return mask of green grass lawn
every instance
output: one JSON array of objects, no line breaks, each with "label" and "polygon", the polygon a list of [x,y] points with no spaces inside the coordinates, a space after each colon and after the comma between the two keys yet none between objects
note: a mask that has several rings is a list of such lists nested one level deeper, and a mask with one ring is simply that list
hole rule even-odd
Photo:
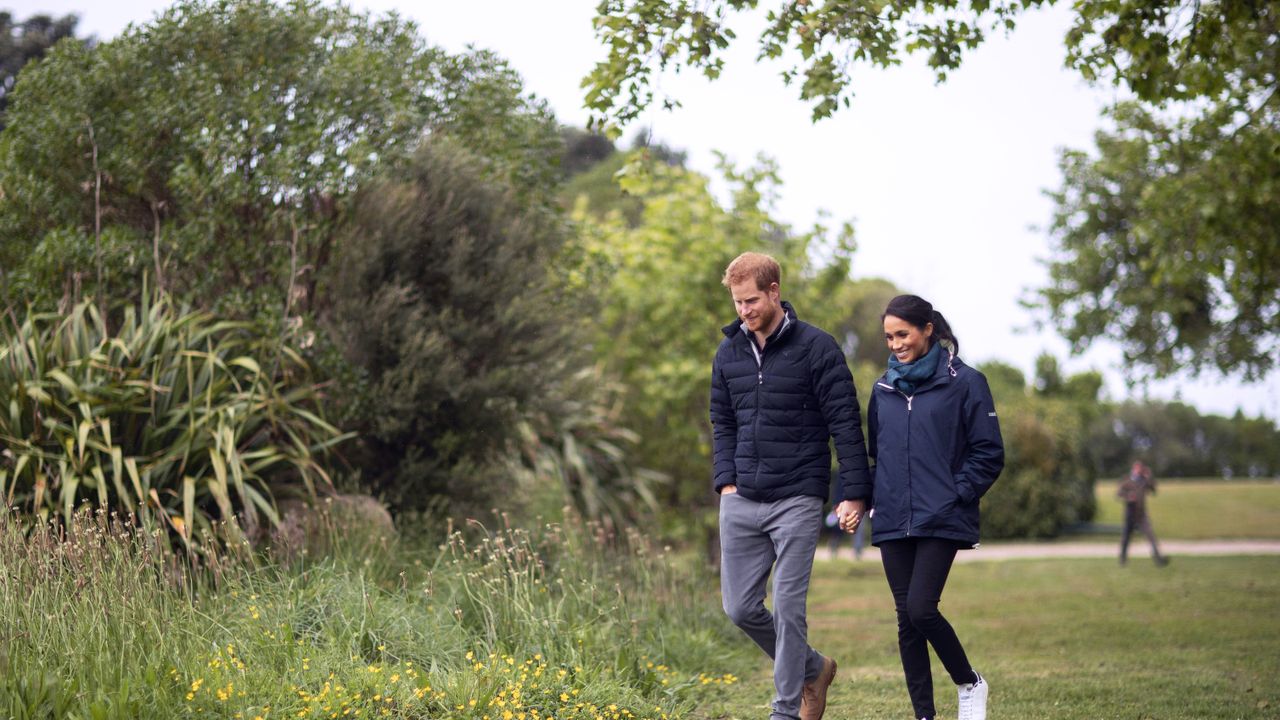
[{"label": "green grass lawn", "polygon": [[[1148,507],[1159,539],[1280,539],[1280,482],[1265,481],[1189,480],[1160,482],[1157,495],[1149,498]],[[1123,504],[1115,496],[1117,482],[1099,482],[1096,489],[1098,506],[1095,522],[1105,525],[1121,525]]]},{"label": "green grass lawn", "polygon": [[[1112,560],[1058,560],[973,563],[954,567],[942,607],[960,636],[972,661],[989,679],[992,689],[989,716],[992,720],[1178,720],[1280,718],[1280,557],[1178,558],[1165,570],[1141,562],[1122,569]],[[816,648],[836,658],[841,665],[826,716],[830,720],[887,720],[912,717],[897,652],[895,622],[891,599],[879,563],[818,563],[809,601],[810,639]],[[773,691],[768,663],[762,659],[756,671],[716,702],[700,706],[699,716],[765,720]],[[939,718],[955,718],[956,693],[940,664],[934,663]]]}]

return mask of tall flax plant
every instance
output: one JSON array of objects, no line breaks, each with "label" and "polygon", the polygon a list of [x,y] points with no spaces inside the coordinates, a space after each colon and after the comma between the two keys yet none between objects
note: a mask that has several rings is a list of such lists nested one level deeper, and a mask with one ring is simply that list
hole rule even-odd
[{"label": "tall flax plant", "polygon": [[604,522],[618,528],[641,523],[659,511],[656,490],[670,483],[670,476],[639,466],[633,454],[640,435],[621,424],[623,393],[618,383],[609,380],[600,365],[578,371],[573,380],[576,387],[572,397],[564,402],[558,417],[541,416],[521,421],[517,426],[519,442],[511,447],[506,467],[517,487],[527,495],[536,497],[540,492],[559,490],[560,499],[588,519]]},{"label": "tall flax plant", "polygon": [[32,313],[0,332],[0,497],[7,506],[30,510],[43,520],[60,515],[66,522],[82,502],[133,515],[144,528],[168,526],[187,544],[221,520],[239,538],[241,523],[251,531],[260,524],[259,514],[277,523],[271,490],[290,483],[314,495],[317,483],[330,482],[316,456],[347,437],[317,415],[319,395],[300,356],[285,345],[255,336],[247,324],[219,321],[206,313],[177,311],[166,297],[159,296],[127,310],[118,331],[110,332],[94,303],[84,300],[65,315]]}]

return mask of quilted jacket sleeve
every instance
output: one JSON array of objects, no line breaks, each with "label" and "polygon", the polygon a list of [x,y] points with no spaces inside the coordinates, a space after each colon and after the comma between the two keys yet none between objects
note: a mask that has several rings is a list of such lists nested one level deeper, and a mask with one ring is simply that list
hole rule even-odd
[{"label": "quilted jacket sleeve", "polygon": [[720,367],[720,353],[718,352],[712,368],[710,404],[710,418],[712,426],[713,444],[713,490],[718,494],[723,486],[736,483],[735,459],[738,428],[729,392]]},{"label": "quilted jacket sleeve", "polygon": [[815,394],[833,440],[838,461],[836,501],[870,499],[872,491],[855,387],[843,353],[831,335],[823,333],[814,343],[810,353],[810,364]]}]

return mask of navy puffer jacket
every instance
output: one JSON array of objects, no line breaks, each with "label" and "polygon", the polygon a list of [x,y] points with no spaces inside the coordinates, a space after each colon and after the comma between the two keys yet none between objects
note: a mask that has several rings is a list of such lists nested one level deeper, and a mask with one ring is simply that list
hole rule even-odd
[{"label": "navy puffer jacket", "polygon": [[873,387],[868,409],[868,452],[875,461],[872,544],[908,537],[934,537],[951,539],[970,546],[979,542],[979,500],[996,480],[1004,465],[1004,450],[996,412],[987,381],[981,373],[952,356],[909,397],[887,383],[883,377]]},{"label": "navy puffer jacket", "polygon": [[753,342],[738,320],[723,329],[726,338],[720,343],[713,365],[710,412],[713,429],[713,485],[717,493],[725,485],[734,484],[743,497],[760,503],[804,494],[827,499],[830,493],[831,467],[829,440],[834,439],[839,464],[837,500],[870,497],[871,489],[855,388],[844,355],[832,336],[798,319],[789,303],[782,304],[787,319],[768,341],[758,362]]}]

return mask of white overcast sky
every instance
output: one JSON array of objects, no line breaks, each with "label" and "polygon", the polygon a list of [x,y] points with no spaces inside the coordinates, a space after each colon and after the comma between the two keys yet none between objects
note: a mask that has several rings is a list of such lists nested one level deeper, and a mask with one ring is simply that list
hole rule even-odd
[{"label": "white overcast sky", "polygon": [[[740,39],[720,80],[710,84],[694,73],[663,79],[663,89],[684,103],[674,112],[653,111],[638,124],[653,126],[654,138],[688,151],[692,167],[713,175],[715,149],[744,165],[763,152],[779,162],[783,185],[777,213],[800,229],[809,226],[825,211],[831,224],[852,218],[858,235],[855,276],[881,276],[932,301],[953,323],[970,363],[997,358],[1021,367],[1030,378],[1036,356],[1046,350],[1065,360],[1068,371],[1096,368],[1105,374],[1109,397],[1179,397],[1206,412],[1261,414],[1280,419],[1280,372],[1264,384],[1243,384],[1238,378],[1186,377],[1127,388],[1118,369],[1119,353],[1113,344],[1099,343],[1081,357],[1068,358],[1068,345],[1049,330],[1034,330],[1034,317],[1017,303],[1048,278],[1042,262],[1051,252],[1045,231],[1053,207],[1042,191],[1058,187],[1057,150],[1062,147],[1092,148],[1093,132],[1103,123],[1098,112],[1116,96],[1111,88],[1091,88],[1064,67],[1062,37],[1068,25],[1069,9],[1058,7],[1026,14],[1011,35],[994,37],[968,56],[962,68],[940,86],[917,57],[892,70],[859,69],[853,106],[816,125],[810,122],[810,108],[778,78],[782,65],[754,63],[758,19],[742,18],[735,26]],[[413,18],[428,41],[456,52],[468,45],[495,50],[523,75],[528,91],[548,101],[562,123],[583,125],[580,80],[603,55],[590,26],[597,0],[494,0],[481,4],[439,0],[357,0],[352,7]],[[19,20],[37,12],[80,15],[79,33],[109,40],[131,23],[144,23],[170,3],[160,0],[0,0]]]}]

